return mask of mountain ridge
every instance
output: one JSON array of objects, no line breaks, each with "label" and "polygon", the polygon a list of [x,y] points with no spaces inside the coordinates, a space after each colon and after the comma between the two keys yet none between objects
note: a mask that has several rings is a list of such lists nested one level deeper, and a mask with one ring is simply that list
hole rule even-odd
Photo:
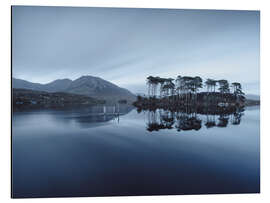
[{"label": "mountain ridge", "polygon": [[136,101],[136,96],[128,90],[120,87],[110,82],[99,77],[92,76],[88,75],[84,75],[74,80],[66,79],[58,79],[51,82],[45,84],[28,82],[29,81],[16,78],[12,78],[12,84],[13,88],[18,88],[34,90],[38,91],[55,92],[64,92],[76,94],[89,96],[94,98],[108,101],[112,101],[114,102],[119,100]]}]

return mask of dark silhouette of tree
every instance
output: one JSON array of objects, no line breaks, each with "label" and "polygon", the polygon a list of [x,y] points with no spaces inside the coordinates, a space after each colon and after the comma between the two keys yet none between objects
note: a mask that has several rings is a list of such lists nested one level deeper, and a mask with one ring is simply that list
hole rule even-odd
[{"label": "dark silhouette of tree", "polygon": [[226,80],[220,80],[218,81],[219,85],[219,91],[224,94],[225,93],[229,93],[230,92],[229,85],[228,81]]},{"label": "dark silhouette of tree", "polygon": [[193,89],[192,89],[195,94],[195,97],[197,101],[197,92],[198,92],[201,87],[202,89],[202,81],[201,77],[197,76],[193,78],[193,85],[194,85]]},{"label": "dark silhouette of tree", "polygon": [[186,103],[188,103],[190,99],[191,92],[194,85],[194,82],[193,77],[187,76],[183,76],[185,77],[182,77],[184,88],[184,90],[186,98]]},{"label": "dark silhouette of tree", "polygon": [[235,82],[230,86],[232,86],[234,95],[235,95],[235,100],[236,98],[237,102],[241,101],[242,103],[245,99],[243,91],[242,93],[242,88],[240,83],[236,82]]},{"label": "dark silhouette of tree", "polygon": [[152,83],[153,79],[153,76],[148,76],[147,78],[148,92],[148,97],[151,97],[152,96],[151,92],[152,93],[151,87],[152,89],[152,85],[153,81]]},{"label": "dark silhouette of tree", "polygon": [[224,98],[224,94],[225,95],[228,93],[230,93],[229,85],[228,81],[223,79],[224,80],[218,80],[219,86],[219,90],[222,96],[222,102],[226,102],[226,95]]},{"label": "dark silhouette of tree", "polygon": [[165,96],[168,97],[173,95],[175,86],[173,82],[171,82],[175,79],[169,78],[165,80],[165,84],[163,85],[163,89],[165,93]]},{"label": "dark silhouette of tree", "polygon": [[207,93],[209,93],[211,89],[211,79],[207,79],[205,82],[205,86],[207,87]]},{"label": "dark silhouette of tree", "polygon": [[162,93],[164,88],[164,84],[166,80],[165,78],[156,77],[157,82],[160,84],[160,98],[162,98]]},{"label": "dark silhouette of tree", "polygon": [[215,89],[217,81],[212,79],[207,79],[205,83],[205,84],[207,88],[207,92],[215,92]]},{"label": "dark silhouette of tree", "polygon": [[212,86],[214,87],[214,91],[215,93],[215,89],[217,85],[217,81],[215,80],[212,81]]},{"label": "dark silhouette of tree", "polygon": [[237,82],[233,82],[231,85],[233,89],[233,93],[236,94],[237,90],[237,89],[241,89],[241,84]]},{"label": "dark silhouette of tree", "polygon": [[175,81],[176,83],[176,91],[179,99],[183,89],[182,81],[182,78],[179,74],[179,77],[178,75]]},{"label": "dark silhouette of tree", "polygon": [[[241,106],[245,104],[245,97],[240,83],[236,82],[232,83],[229,87],[228,81],[224,79],[220,80],[216,80],[208,78],[204,83],[207,88],[207,92],[202,92],[199,90],[203,87],[203,82],[202,78],[198,76],[194,77],[188,76],[178,76],[175,80],[172,78],[164,78],[151,76],[147,77],[148,93],[148,98],[137,98],[138,103],[136,104],[147,106],[156,109],[165,105],[165,106],[169,107],[170,105],[175,108],[180,108],[182,104],[182,106],[201,106],[205,105],[210,106],[216,105],[223,106],[227,106],[233,104],[239,105]],[[217,83],[219,92],[216,92]],[[230,93],[230,87],[232,88],[232,93]],[[159,93],[157,94],[158,89]]]}]

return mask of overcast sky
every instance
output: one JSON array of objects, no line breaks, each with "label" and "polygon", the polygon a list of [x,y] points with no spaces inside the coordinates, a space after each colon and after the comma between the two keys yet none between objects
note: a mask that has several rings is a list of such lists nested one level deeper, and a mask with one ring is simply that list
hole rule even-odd
[{"label": "overcast sky", "polygon": [[98,76],[130,90],[135,93],[143,93],[146,89],[145,81],[148,75],[174,78],[178,75],[200,76],[204,79],[208,78],[219,79],[228,79],[230,83],[237,81],[242,83],[244,92],[248,93],[259,94],[259,51],[260,22],[259,11],[234,11],[143,9],[95,8],[49,7],[35,7],[15,6],[12,10],[12,35],[13,77],[27,80],[33,82],[46,83],[58,79],[68,78],[75,79],[83,75]]}]

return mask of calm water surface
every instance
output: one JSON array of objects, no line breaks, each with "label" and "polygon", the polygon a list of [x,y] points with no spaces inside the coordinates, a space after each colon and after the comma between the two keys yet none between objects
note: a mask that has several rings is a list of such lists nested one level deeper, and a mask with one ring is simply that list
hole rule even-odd
[{"label": "calm water surface", "polygon": [[[260,166],[259,107],[246,108],[241,118],[231,115],[222,120],[219,116],[194,115],[199,122],[193,122],[194,126],[189,129],[186,121],[178,118],[191,118],[186,115],[171,114],[167,112],[138,112],[130,107],[122,106],[120,110],[122,114],[118,117],[109,113],[116,109],[106,108],[108,115],[102,115],[103,107],[98,107],[74,111],[45,111],[17,112],[13,114],[13,151],[13,197],[20,197],[88,196],[127,195],[178,194],[245,193],[254,193],[260,191]],[[212,121],[216,122],[216,126],[205,125]]]}]

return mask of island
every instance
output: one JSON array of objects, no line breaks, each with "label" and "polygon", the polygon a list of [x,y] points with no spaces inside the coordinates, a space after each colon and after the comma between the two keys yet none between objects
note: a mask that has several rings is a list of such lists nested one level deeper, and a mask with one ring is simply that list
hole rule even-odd
[{"label": "island", "polygon": [[[174,111],[184,110],[187,109],[201,113],[207,112],[219,114],[223,111],[230,112],[234,112],[236,108],[242,108],[246,106],[259,105],[260,101],[246,99],[245,94],[242,90],[241,84],[237,82],[230,83],[224,79],[219,80],[207,79],[204,83],[201,77],[179,76],[175,79],[171,78],[165,78],[149,76],[148,78],[147,76],[148,96],[137,95],[137,100],[132,104],[139,109],[168,109]],[[200,91],[204,87],[205,91]]]}]

